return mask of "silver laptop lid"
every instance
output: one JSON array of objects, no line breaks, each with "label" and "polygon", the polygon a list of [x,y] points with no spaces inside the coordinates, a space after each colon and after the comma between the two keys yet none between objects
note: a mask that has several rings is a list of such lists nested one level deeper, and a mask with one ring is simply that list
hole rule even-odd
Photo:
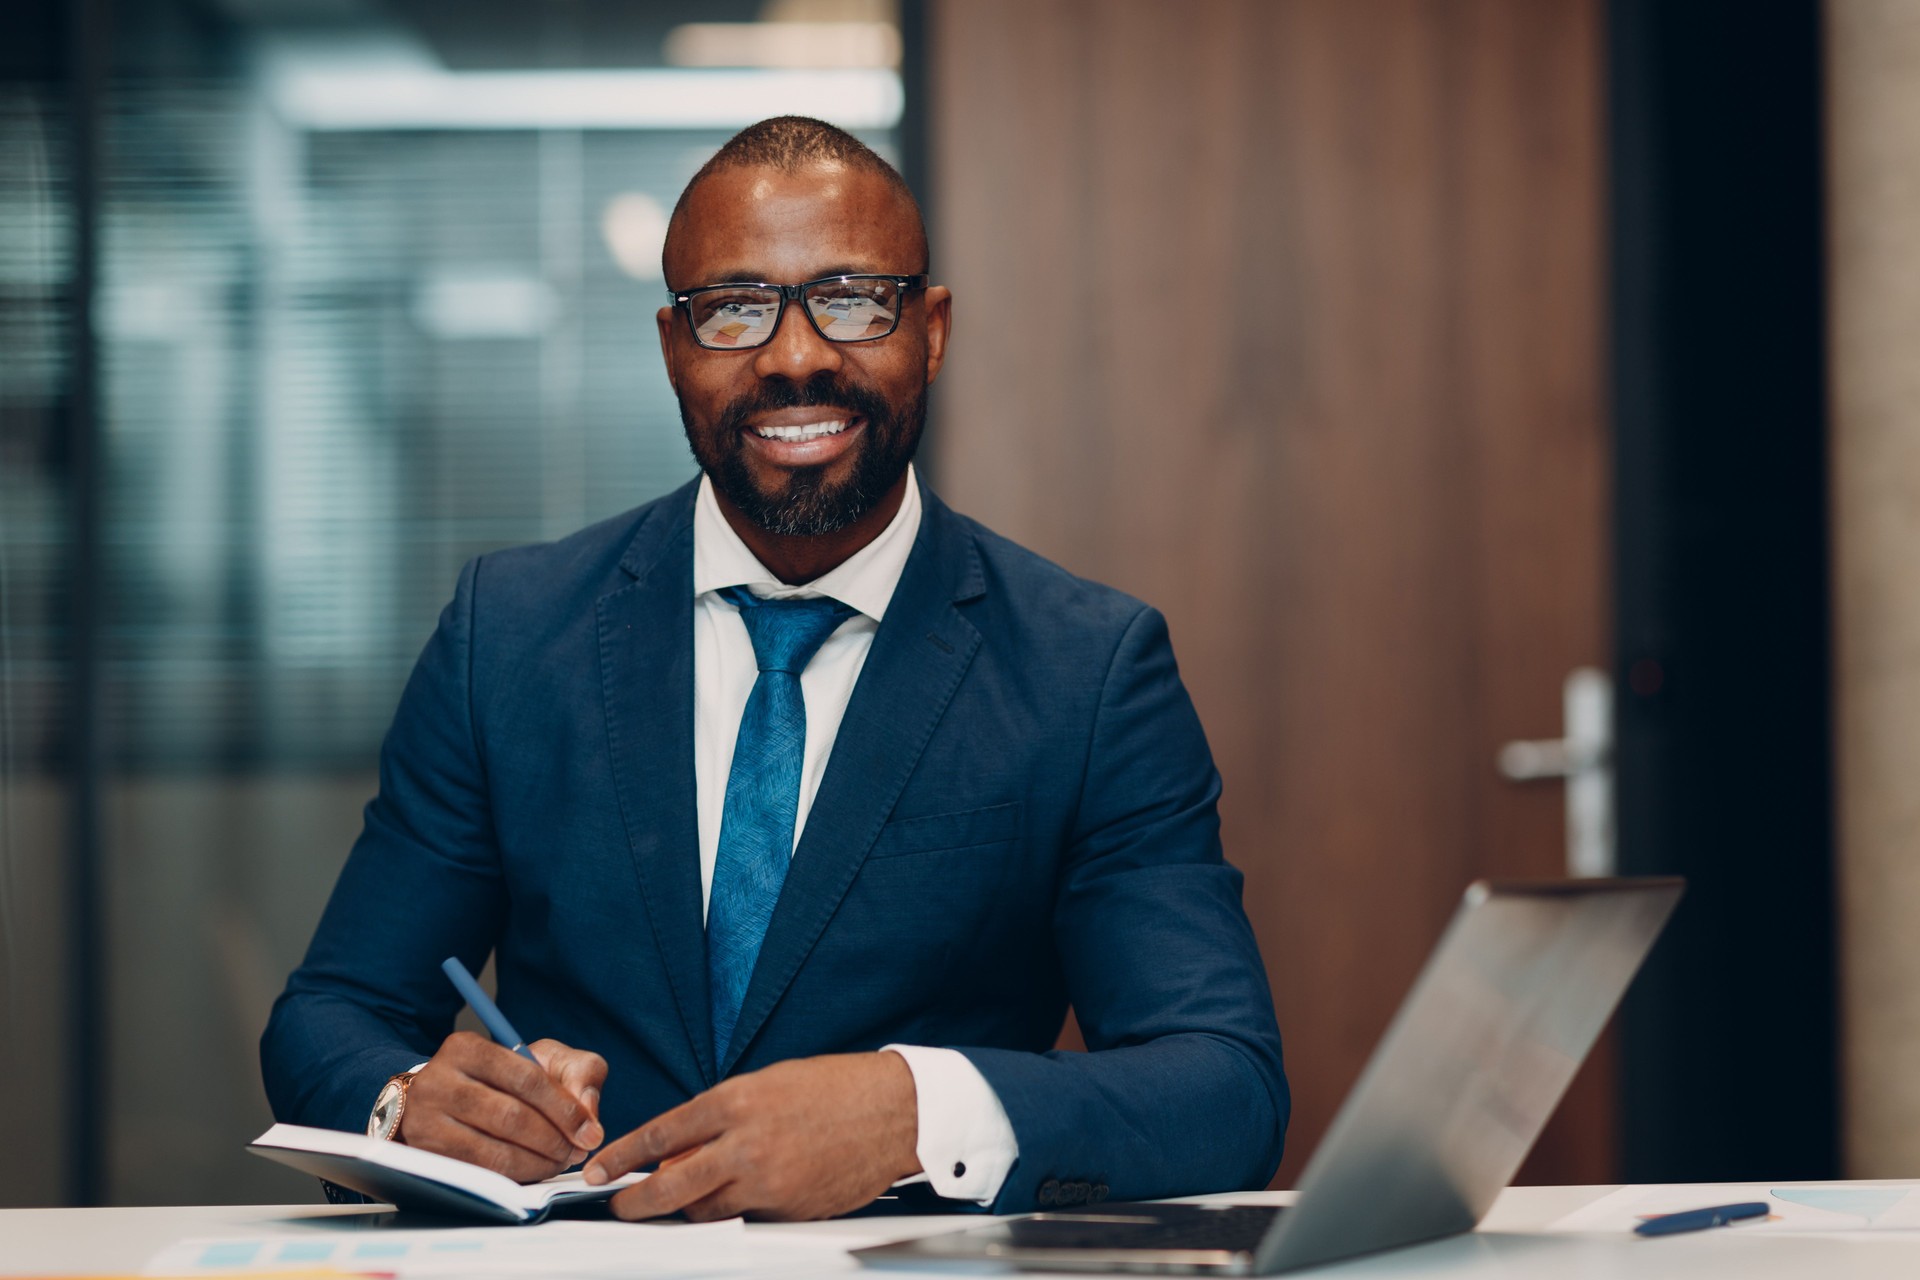
[{"label": "silver laptop lid", "polygon": [[1478,882],[1469,887],[1451,923],[1303,1174],[1298,1197],[1257,1251],[1252,1271],[1270,1273],[1472,1230],[1513,1177],[1677,903],[1685,884],[1677,878],[1523,883]]}]

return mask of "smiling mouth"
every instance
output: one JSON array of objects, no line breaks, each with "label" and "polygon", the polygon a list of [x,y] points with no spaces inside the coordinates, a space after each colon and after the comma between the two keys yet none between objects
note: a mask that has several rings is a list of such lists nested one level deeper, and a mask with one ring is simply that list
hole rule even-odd
[{"label": "smiling mouth", "polygon": [[836,435],[847,429],[853,420],[842,418],[789,426],[757,426],[749,428],[753,433],[763,439],[787,442],[804,442]]}]

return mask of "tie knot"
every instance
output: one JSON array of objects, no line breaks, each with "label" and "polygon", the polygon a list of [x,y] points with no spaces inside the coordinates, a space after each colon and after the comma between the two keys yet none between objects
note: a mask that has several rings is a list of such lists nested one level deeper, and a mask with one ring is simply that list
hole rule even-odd
[{"label": "tie knot", "polygon": [[738,608],[753,646],[759,671],[783,671],[798,675],[832,632],[857,610],[831,598],[765,599],[753,596],[745,587],[722,588],[719,594]]}]

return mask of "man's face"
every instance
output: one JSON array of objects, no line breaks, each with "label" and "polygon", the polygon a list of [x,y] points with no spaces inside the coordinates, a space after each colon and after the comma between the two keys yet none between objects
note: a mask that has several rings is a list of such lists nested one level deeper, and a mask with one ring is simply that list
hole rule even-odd
[{"label": "man's face", "polygon": [[[946,289],[932,287],[906,295],[897,329],[886,338],[856,343],[829,343],[812,327],[800,302],[789,301],[777,331],[764,345],[740,351],[707,350],[695,341],[684,313],[667,306],[657,315],[663,351],[693,454],[724,500],[769,534],[812,536],[839,531],[872,509],[901,479],[924,426],[926,394],[943,360],[950,306]],[[924,248],[912,208],[877,174],[825,163],[793,174],[753,167],[721,171],[695,187],[673,229],[666,260],[668,285],[682,290],[729,282],[797,283],[838,274],[912,274],[923,269]]]}]

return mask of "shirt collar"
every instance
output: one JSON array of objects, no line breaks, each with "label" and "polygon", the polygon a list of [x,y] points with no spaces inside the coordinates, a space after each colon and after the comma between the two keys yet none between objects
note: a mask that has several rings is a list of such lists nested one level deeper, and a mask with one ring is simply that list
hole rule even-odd
[{"label": "shirt collar", "polygon": [[909,463],[905,496],[897,513],[880,534],[841,565],[807,584],[785,585],[760,562],[732,528],[720,510],[709,477],[702,475],[694,515],[694,590],[696,597],[726,587],[744,585],[757,596],[777,598],[831,597],[879,622],[895,591],[916,539],[922,511],[916,476]]}]

